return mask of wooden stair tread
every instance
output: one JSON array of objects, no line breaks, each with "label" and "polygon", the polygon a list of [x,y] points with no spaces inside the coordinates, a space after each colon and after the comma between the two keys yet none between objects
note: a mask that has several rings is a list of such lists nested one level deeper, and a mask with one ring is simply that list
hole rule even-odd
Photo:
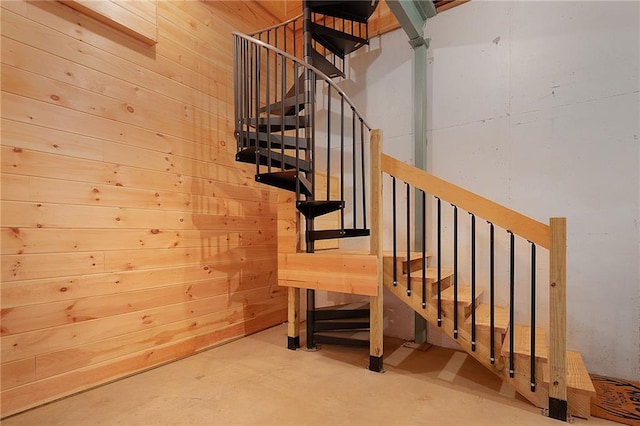
[{"label": "wooden stair tread", "polygon": [[[596,393],[595,388],[591,380],[585,364],[580,353],[572,351],[567,351],[566,355],[567,365],[567,387],[586,394],[595,395]],[[549,365],[545,364],[543,367],[543,381],[548,384],[550,374],[549,369]]]},{"label": "wooden stair tread", "polygon": [[[422,253],[420,252],[412,252],[414,251],[410,252],[410,259],[411,261],[421,259],[422,257]],[[398,260],[406,261],[407,255],[406,256],[407,251],[397,251],[396,256]],[[393,259],[393,251],[390,251],[386,250],[384,251],[383,252],[383,258],[388,259]],[[431,256],[428,252],[426,255],[427,258]]]},{"label": "wooden stair tread", "polygon": [[[494,326],[496,331],[503,333],[507,331],[509,324],[509,312],[508,308],[501,306],[494,306]],[[490,304],[479,304],[476,309],[475,316],[476,322],[476,326],[490,328]],[[466,321],[467,324],[471,324],[471,316]]]},{"label": "wooden stair tread", "polygon": [[[472,301],[471,294],[471,286],[458,285],[458,303],[462,303],[470,305]],[[441,292],[441,298],[442,302],[447,303],[447,302],[454,303],[454,286],[452,285]],[[482,289],[476,289],[476,300],[482,293]],[[433,299],[437,299],[434,296]]]},{"label": "wooden stair tread", "polygon": [[[530,348],[531,342],[531,327],[520,325],[514,325],[514,353],[518,355],[531,356],[531,352]],[[545,329],[536,326],[535,333],[536,333],[535,352],[536,359],[546,361],[548,358],[546,335]],[[504,357],[509,357],[510,333],[507,331],[502,347],[501,355]]]},{"label": "wooden stair tread", "polygon": [[[429,280],[436,281],[438,276],[437,268],[433,267],[427,267],[426,270],[426,278]],[[453,269],[441,268],[441,277],[443,280],[453,275]],[[422,280],[422,269],[411,272],[411,279]],[[469,302],[470,300],[470,289],[469,291]]]}]

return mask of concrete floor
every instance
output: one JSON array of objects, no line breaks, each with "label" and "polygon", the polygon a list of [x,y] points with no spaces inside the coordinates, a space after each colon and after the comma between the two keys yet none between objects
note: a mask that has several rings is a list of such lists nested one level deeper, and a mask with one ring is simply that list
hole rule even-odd
[{"label": "concrete floor", "polygon": [[[302,425],[310,424],[327,425],[343,424],[348,425],[557,425],[562,423],[541,416],[540,410],[518,397],[489,372],[464,353],[436,347],[423,351],[407,348],[397,339],[385,339],[385,374],[378,374],[366,370],[368,349],[324,346],[319,352],[290,351],[285,348],[286,326],[282,325],[237,341],[123,380],[93,389],[3,420],[2,426],[27,425]],[[588,420],[576,419],[574,425],[616,425],[597,418]]]}]

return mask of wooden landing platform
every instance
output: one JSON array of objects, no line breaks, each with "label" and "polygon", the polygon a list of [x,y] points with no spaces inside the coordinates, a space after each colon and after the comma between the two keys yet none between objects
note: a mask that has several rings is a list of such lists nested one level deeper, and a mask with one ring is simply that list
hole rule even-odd
[{"label": "wooden landing platform", "polygon": [[278,258],[278,282],[279,286],[331,291],[343,293],[370,296],[377,296],[378,292],[377,283],[378,269],[377,258],[375,255],[330,250],[313,253],[279,253]]}]

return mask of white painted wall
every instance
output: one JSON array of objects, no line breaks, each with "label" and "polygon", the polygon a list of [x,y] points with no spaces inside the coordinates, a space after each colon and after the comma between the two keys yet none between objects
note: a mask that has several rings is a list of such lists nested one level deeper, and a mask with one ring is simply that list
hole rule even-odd
[{"label": "white painted wall", "polygon": [[[551,215],[568,217],[568,347],[581,352],[591,372],[638,380],[640,376],[640,39],[640,2],[495,2],[473,1],[432,18],[425,29],[431,40],[428,68],[429,78],[428,167],[433,173],[546,223]],[[373,40],[367,51],[359,51],[350,62],[352,80],[342,84],[373,126],[384,129],[384,152],[412,164],[412,52],[402,31],[398,30]],[[413,332],[413,315],[388,296],[386,310],[401,313],[386,332],[410,339]],[[527,267],[528,250],[526,242],[517,244],[518,266]],[[537,268],[541,282],[546,279],[548,267],[544,262]],[[508,242],[503,234],[498,248],[505,252]],[[526,308],[518,307],[518,317],[526,317]],[[503,277],[508,269],[500,263],[499,275]],[[486,268],[481,268],[480,277],[486,278]]]}]

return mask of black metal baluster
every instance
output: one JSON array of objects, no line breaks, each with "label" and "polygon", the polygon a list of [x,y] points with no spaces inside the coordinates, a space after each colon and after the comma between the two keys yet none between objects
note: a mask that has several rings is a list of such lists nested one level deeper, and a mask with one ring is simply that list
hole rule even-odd
[{"label": "black metal baluster", "polygon": [[362,192],[362,196],[363,222],[363,229],[367,229],[366,208],[366,199],[365,176],[365,165],[364,134],[364,122],[362,118],[363,117],[359,117],[360,123],[360,131],[361,153],[361,172]]},{"label": "black metal baluster", "polygon": [[353,229],[357,229],[357,188],[356,184],[357,180],[356,147],[356,117],[355,110],[353,106],[351,106],[352,116],[352,172],[353,204],[352,208],[353,212]]},{"label": "black metal baluster", "polygon": [[475,224],[475,215],[470,212],[471,218],[471,300],[471,350],[476,351],[476,263]]},{"label": "black metal baluster", "polygon": [[494,223],[488,222],[490,226],[490,360],[491,364],[495,364],[496,359],[495,354],[495,284],[495,255],[494,251],[495,247],[494,232]]},{"label": "black metal baluster", "polygon": [[331,115],[331,85],[328,85],[327,92],[327,166],[326,199],[331,200],[331,194],[330,190],[331,184],[330,185],[331,177]]},{"label": "black metal baluster", "polygon": [[412,295],[411,294],[411,249],[410,245],[411,241],[410,224],[410,215],[411,211],[410,204],[410,184],[405,182],[406,186],[406,212],[406,229],[407,233],[406,235],[407,239],[406,243],[407,253],[407,287],[406,291],[408,296]]},{"label": "black metal baluster", "polygon": [[[277,68],[277,62],[279,54],[274,54],[275,58],[274,59],[276,72],[275,85],[274,89],[275,97],[275,102],[277,102],[278,89]],[[274,32],[275,42],[275,47],[278,48],[278,28],[276,28]]]},{"label": "black metal baluster", "polygon": [[255,155],[256,167],[256,174],[260,174],[259,148],[259,129],[260,127],[259,122],[260,112],[259,114],[260,96],[260,51],[258,45],[255,46],[256,54],[255,67],[256,85],[255,83],[256,91],[256,97],[255,109],[256,143]]},{"label": "black metal baluster", "polygon": [[396,188],[396,178],[392,175],[392,224],[393,236],[392,240],[393,260],[393,286],[397,286],[398,282],[397,273],[397,211]]},{"label": "black metal baluster", "polygon": [[441,241],[441,199],[437,197],[437,259],[438,257],[437,266],[437,323],[438,327],[442,327],[442,301],[441,294],[442,270],[441,268],[442,264]]},{"label": "black metal baluster", "polygon": [[[265,105],[266,105],[267,139],[266,157],[267,165],[268,172],[271,173],[271,142],[272,130],[271,126],[270,89],[271,84],[270,75],[270,50],[265,48],[266,52],[266,100]],[[258,160],[259,162],[260,149],[257,143],[256,150]],[[267,44],[270,44],[270,34],[271,33],[267,32]]]},{"label": "black metal baluster", "polygon": [[[344,125],[344,94],[340,92],[341,100],[341,122],[340,133],[341,137],[340,141],[341,145],[340,158],[340,199],[344,202],[346,201],[345,196],[344,158],[345,154],[345,144],[344,138],[345,134]],[[341,229],[344,230],[345,228],[345,210],[343,207],[340,211]]]},{"label": "black metal baluster", "polygon": [[[285,103],[286,73],[286,65],[284,56],[280,55],[281,65],[281,88],[280,99],[281,129],[280,135],[281,153],[281,165],[284,170],[285,158],[285,128],[284,124],[285,116]],[[285,44],[286,42],[286,36],[285,38]]]},{"label": "black metal baluster", "polygon": [[421,259],[422,263],[421,268],[422,266],[422,308],[425,309],[427,305],[426,273],[426,247],[427,243],[426,238],[426,193],[421,190],[422,196],[422,255]]},{"label": "black metal baluster", "polygon": [[514,321],[514,315],[515,311],[514,304],[515,276],[514,266],[515,268],[515,236],[511,231],[507,231],[510,235],[510,282],[509,280],[510,288],[510,294],[509,298],[510,302],[509,310],[510,322],[509,332],[510,332],[509,377],[513,378],[515,373],[514,356],[514,345],[515,341],[514,328],[515,330]]},{"label": "black metal baluster", "polygon": [[[298,76],[300,75],[299,66],[298,62],[294,62],[294,87],[295,99],[294,107],[295,117],[298,117],[300,112],[300,102],[299,98],[300,94],[299,80]],[[300,174],[299,163],[300,154],[299,133],[299,126],[295,126],[295,147],[296,155],[295,162],[296,174],[299,175]],[[300,179],[298,175],[296,178],[296,201],[300,201]]]},{"label": "black metal baluster", "polygon": [[532,392],[536,391],[536,337],[536,259],[536,247],[535,243],[531,242],[531,331],[531,346],[530,353],[531,351],[530,366],[530,388]]},{"label": "black metal baluster", "polygon": [[458,210],[457,206],[453,205],[454,211],[454,275],[454,307],[454,315],[453,322],[454,320],[453,338],[456,339],[458,338]]}]

